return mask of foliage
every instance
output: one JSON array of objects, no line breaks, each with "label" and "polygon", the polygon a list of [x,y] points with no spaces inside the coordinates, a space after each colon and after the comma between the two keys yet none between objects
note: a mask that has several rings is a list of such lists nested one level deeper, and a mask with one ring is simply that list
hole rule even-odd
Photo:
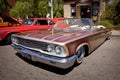
[{"label": "foliage", "polygon": [[105,26],[107,28],[113,29],[114,26],[111,21],[105,20],[103,21],[101,21],[100,24]]},{"label": "foliage", "polygon": [[5,5],[3,0],[0,0],[0,11],[4,12],[2,11],[6,12],[7,10],[6,6]]},{"label": "foliage", "polygon": [[56,17],[62,17],[63,15],[63,0],[52,0],[54,1],[53,4],[54,12],[53,13],[55,14],[52,14]]},{"label": "foliage", "polygon": [[120,30],[120,24],[116,25],[115,25],[114,29],[119,30]]},{"label": "foliage", "polygon": [[[35,17],[47,17],[45,16],[49,13],[50,15],[50,9],[52,9],[48,6],[48,2],[51,0],[16,0],[16,4],[15,5],[10,11],[10,15],[17,18],[19,17],[23,17],[22,18],[26,16]],[[63,15],[63,0],[53,0],[53,9],[54,17],[62,17]]]},{"label": "foliage", "polygon": [[107,4],[105,12],[102,16],[101,18],[102,18],[101,24],[105,25],[106,27],[116,29],[120,29],[120,0],[114,0],[111,4]]},{"label": "foliage", "polygon": [[47,17],[46,16],[49,12],[49,6],[45,6],[48,5],[48,0],[40,0],[37,7],[38,10],[38,14],[43,17]]},{"label": "foliage", "polygon": [[120,0],[119,1],[117,4],[115,8],[116,12],[115,17],[114,15],[114,19],[117,25],[118,24],[120,23]]},{"label": "foliage", "polygon": [[10,15],[17,18],[20,17],[24,17],[33,15],[32,14],[32,4],[28,3],[30,2],[23,1],[25,2],[19,1],[17,1],[15,5],[15,7],[13,7],[10,11]]},{"label": "foliage", "polygon": [[120,23],[120,0],[114,0],[114,2],[110,4],[107,4],[105,13],[102,15],[102,20],[112,20],[115,25]]}]

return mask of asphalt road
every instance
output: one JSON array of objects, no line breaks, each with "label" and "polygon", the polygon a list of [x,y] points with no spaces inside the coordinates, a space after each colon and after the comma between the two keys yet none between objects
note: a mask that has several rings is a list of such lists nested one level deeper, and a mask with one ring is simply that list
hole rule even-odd
[{"label": "asphalt road", "polygon": [[84,62],[78,66],[75,67],[71,69],[64,70],[40,63],[35,63],[26,59],[21,57],[21,55],[14,50],[10,45],[4,45],[0,46],[0,80],[62,80],[60,79],[65,80],[120,80],[120,37],[112,37],[112,38],[104,43],[90,55],[84,59]]}]

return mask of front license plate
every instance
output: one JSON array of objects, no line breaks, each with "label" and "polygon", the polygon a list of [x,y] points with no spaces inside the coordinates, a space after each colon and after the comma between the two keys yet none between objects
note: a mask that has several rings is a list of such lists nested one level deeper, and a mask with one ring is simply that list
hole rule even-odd
[{"label": "front license plate", "polygon": [[27,54],[24,54],[24,57],[28,59],[31,59],[31,55]]}]

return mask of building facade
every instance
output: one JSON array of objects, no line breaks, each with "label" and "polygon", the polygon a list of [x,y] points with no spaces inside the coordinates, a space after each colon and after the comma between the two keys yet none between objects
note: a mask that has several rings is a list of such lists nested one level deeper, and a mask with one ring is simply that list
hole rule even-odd
[{"label": "building facade", "polygon": [[99,14],[100,16],[105,10],[105,0],[100,0],[102,1],[98,0],[64,0],[64,17],[69,18],[75,18],[73,17],[78,18],[92,18],[93,20],[97,20]]}]

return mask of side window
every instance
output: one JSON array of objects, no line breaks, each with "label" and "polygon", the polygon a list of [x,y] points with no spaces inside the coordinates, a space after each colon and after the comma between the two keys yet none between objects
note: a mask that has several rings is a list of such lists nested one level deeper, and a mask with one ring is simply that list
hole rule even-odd
[{"label": "side window", "polygon": [[34,25],[40,25],[39,21],[37,20]]},{"label": "side window", "polygon": [[48,21],[46,20],[40,20],[40,24],[43,25],[48,25]]},{"label": "side window", "polygon": [[55,24],[53,21],[49,20],[48,21],[48,25],[52,25]]},{"label": "side window", "polygon": [[48,21],[46,20],[37,20],[34,25],[48,25]]},{"label": "side window", "polygon": [[50,20],[37,20],[34,25],[51,25],[55,23]]},{"label": "side window", "polygon": [[22,23],[25,25],[31,25],[34,21],[34,19],[27,19]]}]

